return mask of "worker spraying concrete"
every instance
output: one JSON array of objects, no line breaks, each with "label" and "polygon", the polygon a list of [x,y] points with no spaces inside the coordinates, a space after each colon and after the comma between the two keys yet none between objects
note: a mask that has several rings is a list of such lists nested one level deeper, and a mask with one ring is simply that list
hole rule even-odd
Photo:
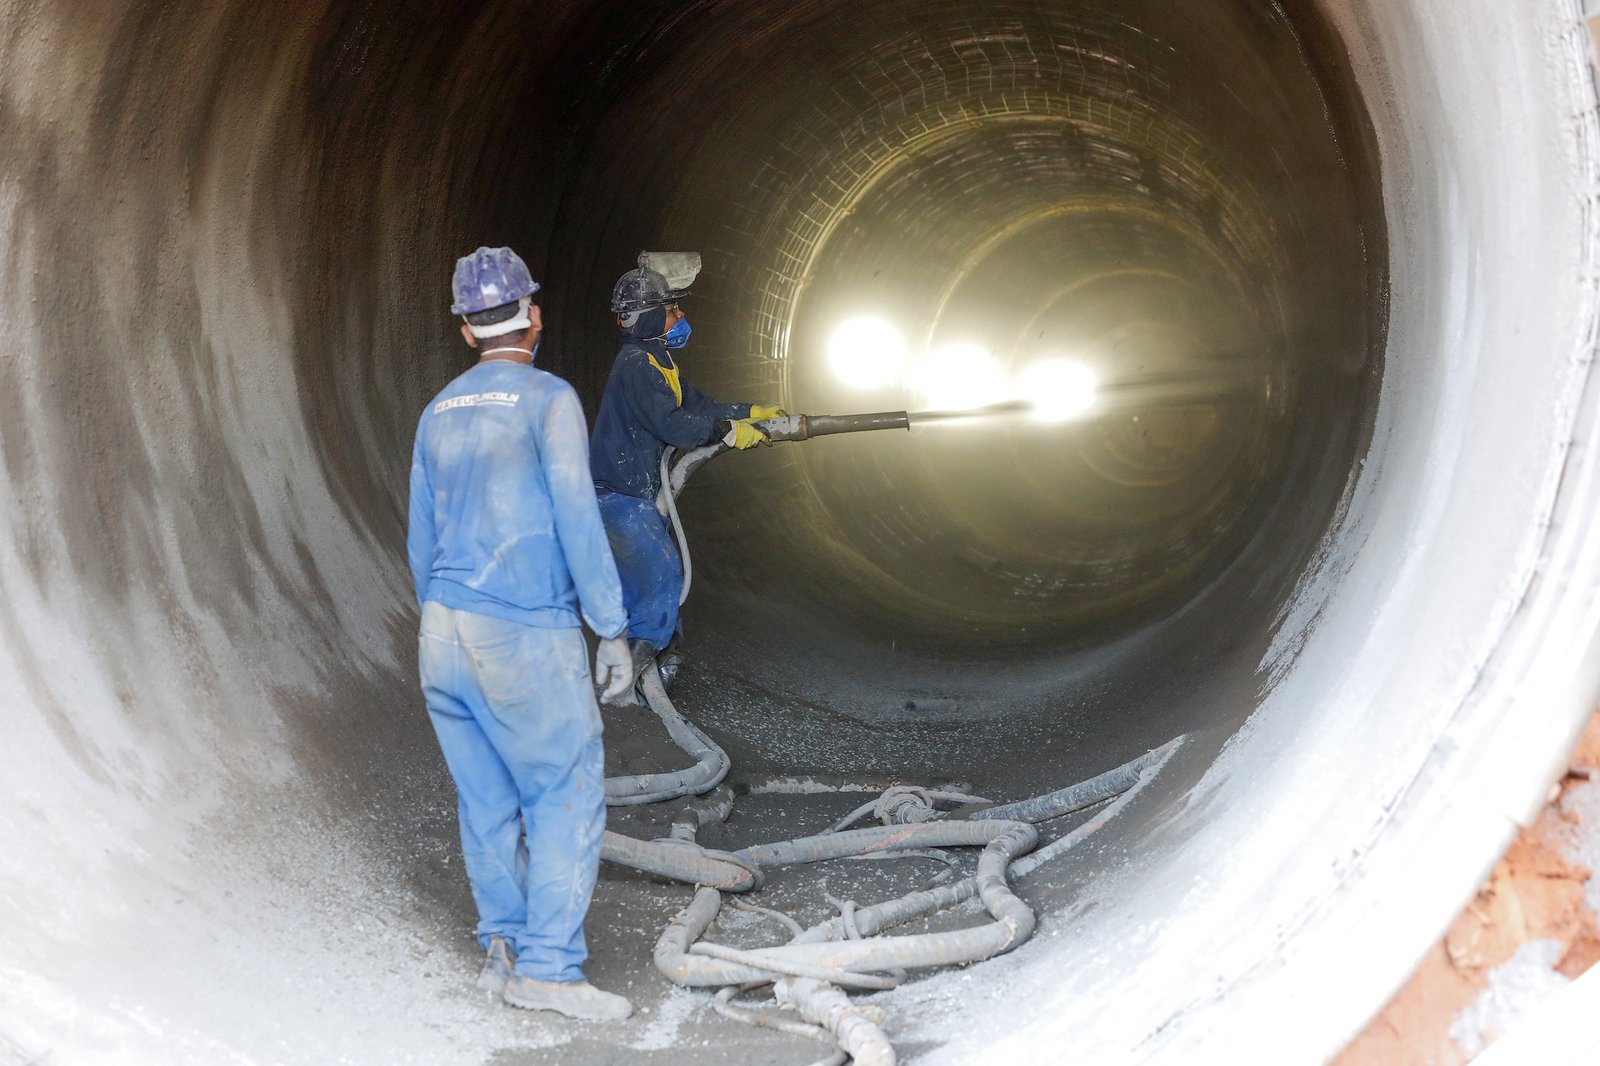
[{"label": "worker spraying concrete", "polygon": [[[833,434],[908,428],[913,424],[1015,414],[1032,409],[1030,404],[1008,403],[968,412],[889,412],[853,415],[790,415],[773,403],[718,403],[685,379],[679,361],[693,330],[680,306],[701,270],[701,255],[693,252],[644,252],[614,286],[611,308],[623,338],[596,416],[591,439],[591,469],[602,515],[623,587],[634,666],[641,674],[651,662],[658,662],[665,682],[671,682],[682,659],[679,609],[686,598],[691,569],[685,539],[675,509],[667,465],[679,452],[677,488],[698,464],[720,453]],[[630,690],[623,702],[639,702],[639,692]]]},{"label": "worker spraying concrete", "polygon": [[[727,780],[732,766],[726,753],[680,713],[669,698],[658,663],[647,660],[639,682],[645,701],[692,764],[680,770],[607,778],[605,792],[607,806],[635,806],[689,797],[665,839],[641,840],[608,830],[602,852],[604,860],[696,887],[694,897],[663,929],[651,954],[658,972],[681,987],[718,989],[711,1007],[727,1019],[815,1039],[836,1049],[826,1063],[891,1066],[899,1062],[880,1009],[853,1002],[851,992],[893,989],[915,968],[971,964],[1015,949],[1030,938],[1037,922],[1033,910],[1009,885],[1076,847],[1125,808],[1182,744],[1182,737],[1086,781],[1016,802],[997,805],[957,784],[926,786],[853,777],[832,780],[801,772]],[[840,915],[807,928],[782,912],[737,899],[762,888],[769,868],[844,859],[884,858],[890,855],[933,858],[949,867],[954,877],[867,907],[823,894]],[[875,793],[875,797],[819,833],[725,850],[700,844],[699,831],[728,820],[742,796],[810,796],[848,792]],[[1004,404],[969,412],[883,412],[841,416],[780,414],[752,423],[765,441],[801,441],[824,435],[908,428],[914,423],[1004,417],[1032,410],[1032,405]],[[705,461],[739,447],[739,431],[730,424],[724,438],[681,452],[669,445],[659,453],[657,505],[677,534],[683,567],[680,600],[688,591],[691,562],[674,502],[691,473]],[[788,939],[752,949],[706,939],[727,898],[740,910],[763,915],[788,927]],[[984,916],[977,925],[902,935],[885,935],[886,930],[974,901],[981,903]],[[1105,803],[1099,813],[1047,843],[1037,826]],[[766,1009],[753,1010],[734,1001],[769,985],[775,999]],[[982,848],[971,875],[946,848]],[[862,828],[859,823],[874,815],[882,825]]]},{"label": "worker spraying concrete", "polygon": [[[694,449],[724,440],[729,447],[744,449],[771,443],[756,423],[785,415],[775,404],[718,403],[683,377],[677,357],[688,344],[692,326],[680,307],[701,267],[698,253],[646,253],[616,282],[610,306],[623,337],[591,433],[591,469],[602,515],[622,583],[634,663],[640,671],[670,647],[679,631],[679,610],[683,597],[683,569],[669,531],[666,511],[658,507],[663,453],[669,448]],[[674,647],[662,664],[670,675],[680,654]]]},{"label": "worker spraying concrete", "polygon": [[[790,415],[773,405],[719,404],[682,379],[677,357],[690,332],[679,306],[700,266],[693,253],[647,254],[617,284],[612,306],[624,336],[594,428],[591,466],[621,582],[638,664],[637,690],[692,765],[676,770],[611,777],[603,782],[606,806],[636,806],[692,797],[664,839],[644,840],[608,830],[603,836],[602,859],[696,887],[694,899],[665,928],[651,953],[658,971],[680,986],[720,988],[713,1006],[724,1017],[804,1035],[837,1048],[830,1064],[851,1060],[863,1066],[894,1066],[897,1059],[878,1013],[851,1002],[848,991],[893,989],[912,967],[969,964],[1013,949],[1031,936],[1036,916],[1006,884],[1073,846],[1109,818],[1174,751],[1178,741],[1084,783],[1002,807],[960,788],[823,780],[803,773],[724,784],[732,765],[725,751],[674,708],[665,686],[679,609],[688,592],[692,564],[674,500],[701,463],[730,450],[837,434],[908,428],[914,423],[1003,417],[1032,410],[1032,405],[1004,404],[970,412],[884,412],[849,415]],[[744,907],[781,920],[795,935],[788,943],[748,951],[704,940],[726,894],[759,891],[769,867],[918,851],[960,869],[940,848],[982,847],[975,875],[866,908],[844,900],[840,919],[805,929],[786,915],[752,904]],[[729,818],[738,795],[830,793],[865,790],[879,795],[825,832],[728,851],[706,848],[696,838],[701,829]],[[887,938],[881,931],[973,899],[980,900],[990,920],[971,928]],[[1042,841],[1034,825],[1111,800],[1103,815],[1012,866]],[[770,983],[778,1006],[796,1011],[796,1020],[752,1013],[732,1000]],[[872,814],[883,826],[850,828]]]}]

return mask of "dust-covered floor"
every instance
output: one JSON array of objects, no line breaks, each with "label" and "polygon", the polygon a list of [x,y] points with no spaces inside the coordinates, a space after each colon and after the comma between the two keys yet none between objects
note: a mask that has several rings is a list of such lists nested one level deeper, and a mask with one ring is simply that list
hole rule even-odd
[{"label": "dust-covered floor", "polygon": [[[596,985],[628,995],[637,1011],[628,1022],[600,1027],[541,1016],[541,1022],[572,1030],[573,1042],[556,1048],[501,1051],[490,1061],[498,1063],[809,1063],[825,1056],[828,1047],[805,1038],[753,1028],[718,1016],[711,1010],[712,990],[685,990],[671,985],[654,967],[650,953],[664,925],[693,896],[693,888],[659,882],[652,878],[604,864],[587,925],[591,955],[587,973]],[[895,860],[837,861],[813,867],[775,868],[751,902],[783,912],[807,927],[839,914],[826,898],[876,903],[925,886],[945,868],[935,861],[909,857]],[[863,801],[860,793],[817,797],[767,796],[741,798],[728,825],[704,830],[702,840],[710,847],[727,848],[823,830]],[[772,918],[726,904],[706,938],[736,947],[758,947],[785,943],[791,934]],[[612,829],[642,837],[663,836],[679,803],[643,808],[613,808],[609,815]],[[939,927],[979,921],[977,914],[963,909],[945,917]],[[976,849],[965,849],[973,854],[958,857],[968,872],[976,866]],[[898,931],[914,932],[931,925],[911,924]]]},{"label": "dust-covered floor", "polygon": [[[540,1030],[528,1047],[502,1047],[488,1060],[501,1066],[538,1063],[801,1064],[824,1058],[832,1048],[807,1038],[758,1029],[718,1016],[712,1009],[713,990],[687,990],[671,985],[652,964],[652,949],[664,925],[692,898],[693,890],[604,863],[588,920],[589,977],[596,985],[629,996],[637,1013],[623,1024],[576,1023],[545,1013],[528,1020]],[[996,782],[955,778],[949,771],[958,750],[970,751],[979,722],[902,721],[884,726],[713,672],[698,662],[688,667],[672,695],[683,710],[726,748],[734,764],[732,780],[774,773],[847,773],[914,784],[958,784],[995,799],[1021,798],[1013,783],[996,791]],[[846,860],[769,870],[765,886],[748,901],[785,913],[806,927],[838,915],[838,901],[870,905],[976,871],[978,848],[948,849],[957,871],[930,857]],[[703,829],[699,840],[709,847],[728,850],[821,832],[875,796],[848,792],[816,796],[771,795],[741,796],[728,822]],[[680,769],[685,760],[648,707],[606,707],[607,773],[613,775]],[[705,939],[743,948],[782,944],[791,936],[778,921],[729,902]],[[684,800],[647,806],[609,808],[608,828],[644,839],[664,836]],[[975,925],[987,919],[979,903],[973,901],[893,931],[902,934]],[[1063,870],[1044,869],[1020,894],[1032,903],[1055,902],[1079,854],[1060,859]],[[891,1008],[885,1029],[903,1057],[913,1057],[928,1042],[901,1030]],[[1045,840],[1060,836],[1093,814],[1090,810],[1040,826]],[[460,979],[468,984],[478,960],[474,943],[462,934]],[[472,904],[462,877],[453,908],[469,917]],[[1110,767],[1094,765],[1058,779],[1057,788]],[[485,1011],[512,1011],[483,995]],[[868,1004],[893,993],[857,995]],[[746,1002],[757,1004],[770,997],[758,990]]]}]

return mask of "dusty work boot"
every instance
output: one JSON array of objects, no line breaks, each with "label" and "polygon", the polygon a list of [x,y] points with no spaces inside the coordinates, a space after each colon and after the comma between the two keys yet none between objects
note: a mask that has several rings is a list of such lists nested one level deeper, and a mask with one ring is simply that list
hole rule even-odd
[{"label": "dusty work boot", "polygon": [[506,940],[502,936],[495,935],[490,938],[486,960],[477,977],[476,987],[497,994],[502,993],[512,976],[515,960],[515,954]]},{"label": "dusty work boot", "polygon": [[502,996],[507,1003],[523,1009],[553,1011],[575,1019],[604,1021],[625,1019],[632,1015],[633,1006],[625,997],[596,988],[584,980],[572,982],[547,982],[521,976],[515,976],[505,985]]}]

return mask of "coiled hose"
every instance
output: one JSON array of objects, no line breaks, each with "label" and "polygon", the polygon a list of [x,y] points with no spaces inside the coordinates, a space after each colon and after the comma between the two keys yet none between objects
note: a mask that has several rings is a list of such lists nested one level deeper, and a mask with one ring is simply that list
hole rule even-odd
[{"label": "coiled hose", "polygon": [[[640,678],[647,702],[695,765],[681,771],[607,779],[607,804],[642,804],[712,792],[681,811],[666,840],[646,842],[606,831],[602,847],[603,859],[697,886],[691,903],[668,923],[652,952],[657,969],[679,986],[720,987],[716,1008],[727,1017],[816,1038],[824,1031],[839,1047],[829,1064],[853,1059],[859,1066],[894,1066],[897,1058],[875,1011],[853,1004],[843,989],[887,989],[901,982],[907,969],[972,963],[1013,949],[1031,936],[1037,920],[1031,908],[1011,890],[1010,882],[1070,849],[1108,822],[1174,754],[1183,737],[1087,781],[1027,800],[997,806],[967,794],[965,783],[925,788],[894,782],[875,784],[797,776],[718,786],[730,771],[727,754],[674,708],[653,662]],[[975,876],[864,908],[840,900],[840,916],[798,933],[785,945],[745,950],[700,941],[723,905],[723,892],[746,892],[761,886],[763,867],[900,853],[941,854],[928,848],[983,846]],[[732,853],[708,850],[697,843],[699,829],[728,817],[739,794],[807,794],[853,791],[882,793],[821,835],[751,846]],[[661,455],[662,497],[680,549],[687,597],[693,569],[675,498],[694,467],[727,449],[714,444],[688,453],[670,468],[671,449]],[[976,927],[908,936],[879,936],[886,929],[975,897],[980,898],[991,920]],[[735,994],[773,983],[779,1003],[799,1011],[803,1023],[731,1006]],[[1032,825],[1110,800],[1115,801],[1076,829],[1034,853],[1040,837]],[[891,824],[858,830],[845,827],[871,812]],[[936,802],[967,804],[956,812],[939,811]],[[794,930],[794,920],[770,911]]]},{"label": "coiled hose", "polygon": [[729,772],[731,763],[724,750],[678,712],[668,696],[658,668],[652,661],[641,674],[640,681],[647,704],[662,722],[674,743],[695,761],[691,766],[678,771],[611,777],[604,781],[605,802],[609,806],[642,805],[705,793],[715,788]]}]

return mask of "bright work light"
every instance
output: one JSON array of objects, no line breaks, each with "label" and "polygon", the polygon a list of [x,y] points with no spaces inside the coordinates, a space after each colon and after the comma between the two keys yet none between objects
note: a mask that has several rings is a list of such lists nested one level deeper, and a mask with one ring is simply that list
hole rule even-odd
[{"label": "bright work light", "polygon": [[928,408],[935,410],[970,410],[1006,401],[1011,397],[1004,368],[988,349],[974,343],[958,342],[944,345],[931,351],[915,369],[912,383]]},{"label": "bright work light", "polygon": [[866,389],[880,388],[895,383],[901,372],[906,358],[906,341],[900,331],[887,320],[871,316],[858,316],[846,320],[835,331],[828,345],[827,356],[829,366],[840,381],[853,388]]},{"label": "bright work light", "polygon": [[1034,404],[1034,417],[1042,421],[1053,422],[1064,421],[1086,412],[1095,402],[1098,384],[1094,371],[1082,363],[1066,359],[1052,358],[1038,361],[1025,368],[1018,379],[1022,398]]}]

